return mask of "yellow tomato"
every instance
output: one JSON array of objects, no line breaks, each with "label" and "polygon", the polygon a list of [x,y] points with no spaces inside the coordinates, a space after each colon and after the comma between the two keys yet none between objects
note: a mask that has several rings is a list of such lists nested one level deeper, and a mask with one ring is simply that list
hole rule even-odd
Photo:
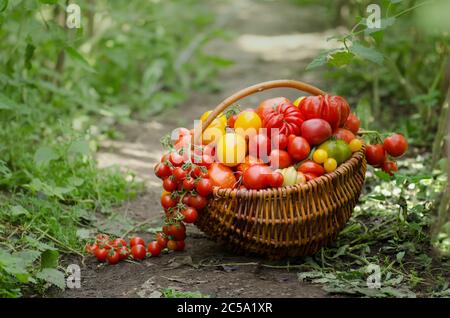
[{"label": "yellow tomato", "polygon": [[293,105],[297,107],[298,107],[300,103],[305,97],[306,96],[302,96],[298,98],[293,102]]},{"label": "yellow tomato", "polygon": [[225,165],[232,167],[244,162],[246,154],[246,142],[244,137],[238,134],[234,133],[227,133],[218,139],[216,150],[216,155],[218,160]]},{"label": "yellow tomato", "polygon": [[[221,126],[225,127],[227,124],[227,120],[225,115],[223,114],[221,114],[213,120],[209,127],[221,127]],[[212,112],[213,111],[207,111],[200,117],[200,121],[205,122],[208,117]]]},{"label": "yellow tomato", "polygon": [[313,155],[313,159],[316,163],[321,164],[325,162],[328,158],[328,154],[325,150],[321,149],[317,149],[314,153]]},{"label": "yellow tomato", "polygon": [[336,160],[332,158],[328,158],[324,163],[324,167],[327,172],[331,172],[335,170],[337,167],[337,162]]},{"label": "yellow tomato", "polygon": [[[257,134],[259,129],[262,127],[262,121],[261,119],[256,112],[250,111],[242,111],[238,116],[234,124],[234,128],[237,133],[242,134]],[[247,131],[248,129],[252,129],[254,131]]]},{"label": "yellow tomato", "polygon": [[223,127],[212,127],[210,126],[203,132],[202,137],[202,143],[203,145],[207,145],[216,141],[218,141],[220,137],[222,137],[225,133],[225,128]]},{"label": "yellow tomato", "polygon": [[354,140],[353,138],[349,144],[349,146],[352,152],[354,152],[359,151],[362,147],[362,141],[359,139],[355,138]]},{"label": "yellow tomato", "polygon": [[161,194],[161,198],[162,197],[167,194],[171,194],[172,193],[165,190],[163,190]]}]

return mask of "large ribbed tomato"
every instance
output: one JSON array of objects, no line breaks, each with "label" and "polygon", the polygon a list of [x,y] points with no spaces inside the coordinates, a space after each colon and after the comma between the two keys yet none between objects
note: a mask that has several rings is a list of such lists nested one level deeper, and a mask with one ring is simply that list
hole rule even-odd
[{"label": "large ribbed tomato", "polygon": [[298,108],[289,102],[283,102],[278,106],[274,108],[266,110],[263,120],[263,127],[268,129],[275,128],[279,128],[279,134],[283,134],[290,135],[290,134],[299,135],[300,133],[301,126],[304,120],[301,113]]},{"label": "large ribbed tomato", "polygon": [[320,118],[326,120],[330,125],[333,131],[340,127],[344,125],[350,113],[350,109],[349,105],[345,99],[339,96],[321,95],[316,96],[309,96],[305,98],[300,102],[299,107],[302,115],[305,120],[309,119]]}]

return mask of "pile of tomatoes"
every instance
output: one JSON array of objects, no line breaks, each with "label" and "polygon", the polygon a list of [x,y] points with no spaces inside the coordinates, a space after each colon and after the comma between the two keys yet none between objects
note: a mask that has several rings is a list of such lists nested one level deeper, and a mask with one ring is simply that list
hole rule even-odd
[{"label": "pile of tomatoes", "polygon": [[86,244],[86,252],[95,256],[99,262],[106,262],[111,265],[116,264],[123,260],[129,259],[130,257],[135,260],[143,260],[145,257],[150,256],[154,257],[160,255],[161,251],[166,248],[169,244],[167,240],[159,237],[154,241],[150,242],[146,247],[145,242],[142,238],[137,236],[130,238],[128,244],[124,238],[111,238],[105,234],[98,234],[93,243]]}]

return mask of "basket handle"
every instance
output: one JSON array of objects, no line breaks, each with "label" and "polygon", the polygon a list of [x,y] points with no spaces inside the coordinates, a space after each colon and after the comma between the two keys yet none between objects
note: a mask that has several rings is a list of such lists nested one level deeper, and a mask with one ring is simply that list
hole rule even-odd
[{"label": "basket handle", "polygon": [[216,117],[228,107],[237,101],[252,94],[274,88],[292,88],[314,95],[325,95],[326,93],[318,88],[308,84],[300,81],[290,80],[274,80],[259,83],[241,90],[235,93],[224,100],[218,105],[215,108],[205,121],[202,126],[202,130],[197,129],[193,140],[200,140],[201,134],[212,122]]}]

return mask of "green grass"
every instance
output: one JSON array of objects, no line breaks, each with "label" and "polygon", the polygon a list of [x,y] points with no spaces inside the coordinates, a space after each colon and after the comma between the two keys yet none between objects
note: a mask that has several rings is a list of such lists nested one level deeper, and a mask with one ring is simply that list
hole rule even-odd
[{"label": "green grass", "polygon": [[211,296],[204,294],[200,292],[180,291],[175,290],[171,288],[167,288],[162,291],[164,299],[165,298],[208,298]]}]

